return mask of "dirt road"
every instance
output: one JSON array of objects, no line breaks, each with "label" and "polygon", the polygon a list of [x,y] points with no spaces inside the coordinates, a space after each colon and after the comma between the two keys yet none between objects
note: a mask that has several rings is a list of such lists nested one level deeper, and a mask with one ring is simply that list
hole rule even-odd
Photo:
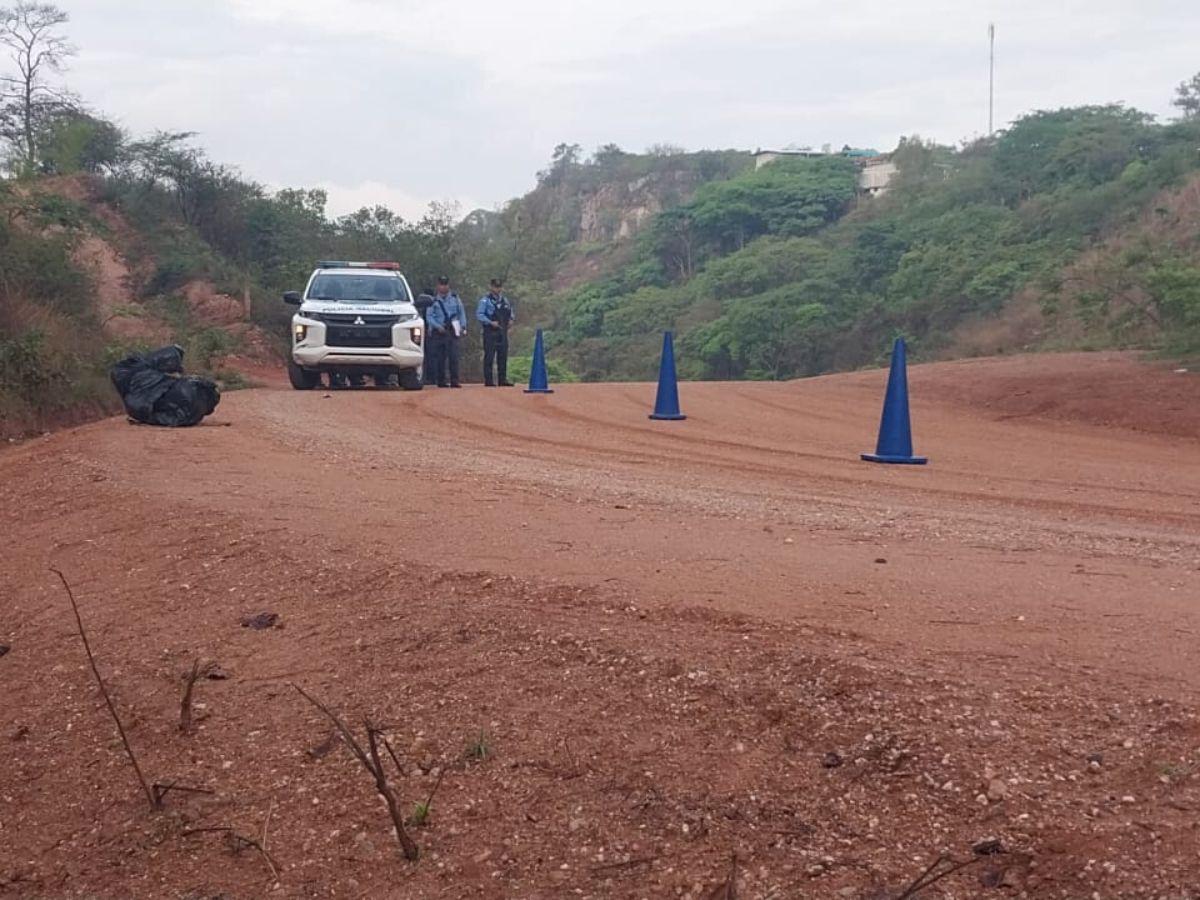
[{"label": "dirt road", "polygon": [[[271,810],[282,896],[702,897],[723,879],[733,850],[744,860],[739,885],[748,897],[893,897],[942,851],[969,857],[972,842],[999,835],[1010,852],[939,883],[952,896],[978,896],[983,886],[1041,897],[1185,896],[1200,872],[1191,825],[1200,800],[1200,731],[1192,705],[1200,681],[1200,377],[1101,353],[918,366],[910,373],[917,447],[932,458],[927,468],[869,466],[857,457],[872,446],[885,373],[873,372],[780,384],[684,384],[685,423],[648,422],[652,385],[564,385],[548,397],[508,390],[304,393],[269,388],[226,395],[212,423],[189,431],[152,430],[109,420],[0,453],[0,519],[11,533],[0,575],[0,675],[5,689],[0,756],[0,894],[258,896],[272,881],[253,851],[215,868],[226,849],[188,827],[226,823],[254,831]],[[397,860],[369,782],[344,749],[316,761],[304,753],[329,731],[287,682],[302,683],[351,715],[386,723],[409,766],[403,789],[412,800],[447,770],[433,822],[416,835],[431,851],[414,869]],[[96,644],[153,772],[218,789],[215,797],[172,797],[168,813],[142,814],[49,564],[74,578]],[[181,677],[196,656],[216,660],[231,677],[201,684],[206,719],[195,735],[175,731]],[[270,610],[285,626],[260,633],[237,626],[240,616]],[[493,752],[463,759],[480,732]]]}]

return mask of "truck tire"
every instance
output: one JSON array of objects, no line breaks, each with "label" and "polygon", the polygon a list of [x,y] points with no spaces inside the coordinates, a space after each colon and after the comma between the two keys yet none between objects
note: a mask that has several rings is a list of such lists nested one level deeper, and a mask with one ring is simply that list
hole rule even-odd
[{"label": "truck tire", "polygon": [[290,383],[295,390],[312,390],[320,384],[320,373],[304,369],[293,361],[289,360],[287,368]]},{"label": "truck tire", "polygon": [[422,389],[423,383],[420,369],[414,368],[400,370],[400,385],[404,391],[418,391]]}]

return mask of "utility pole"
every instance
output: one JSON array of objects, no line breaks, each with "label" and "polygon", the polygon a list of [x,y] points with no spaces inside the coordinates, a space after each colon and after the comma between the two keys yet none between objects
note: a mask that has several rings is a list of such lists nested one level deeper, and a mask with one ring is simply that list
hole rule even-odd
[{"label": "utility pole", "polygon": [[988,112],[988,134],[990,138],[994,133],[994,60],[995,27],[994,23],[989,23],[988,29],[989,43],[989,89]]}]

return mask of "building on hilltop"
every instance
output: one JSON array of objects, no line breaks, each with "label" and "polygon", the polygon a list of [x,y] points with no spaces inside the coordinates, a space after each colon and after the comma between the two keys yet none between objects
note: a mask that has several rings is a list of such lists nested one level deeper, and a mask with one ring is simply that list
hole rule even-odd
[{"label": "building on hilltop", "polygon": [[760,168],[781,158],[814,158],[829,155],[828,149],[816,150],[809,147],[778,150],[756,150],[753,155],[756,169]]},{"label": "building on hilltop", "polygon": [[819,158],[829,156],[839,156],[853,160],[859,168],[858,188],[861,195],[876,196],[886,192],[891,179],[896,174],[897,168],[890,154],[883,154],[872,148],[853,148],[848,145],[844,146],[841,151],[832,151],[829,145],[825,145],[820,151],[807,147],[778,150],[767,150],[759,149],[754,152],[755,168],[759,169],[782,158]]},{"label": "building on hilltop", "polygon": [[861,194],[875,196],[885,193],[898,168],[890,155],[878,155],[862,160],[858,177],[858,189]]}]

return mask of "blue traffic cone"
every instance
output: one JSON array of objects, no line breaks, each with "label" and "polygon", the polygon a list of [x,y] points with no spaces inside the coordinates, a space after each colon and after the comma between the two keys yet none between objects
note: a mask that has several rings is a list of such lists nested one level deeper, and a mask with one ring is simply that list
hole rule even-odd
[{"label": "blue traffic cone", "polygon": [[906,370],[906,346],[903,338],[897,338],[894,344],[876,452],[872,454],[865,453],[860,456],[863,460],[882,463],[924,465],[928,458],[913,456]]},{"label": "blue traffic cone", "polygon": [[682,420],[687,418],[680,411],[675,363],[674,358],[672,333],[668,331],[664,335],[656,400],[654,411],[648,418],[656,420]]},{"label": "blue traffic cone", "polygon": [[525,393],[551,393],[555,392],[548,386],[548,376],[545,359],[542,329],[537,329],[529,383]]}]

